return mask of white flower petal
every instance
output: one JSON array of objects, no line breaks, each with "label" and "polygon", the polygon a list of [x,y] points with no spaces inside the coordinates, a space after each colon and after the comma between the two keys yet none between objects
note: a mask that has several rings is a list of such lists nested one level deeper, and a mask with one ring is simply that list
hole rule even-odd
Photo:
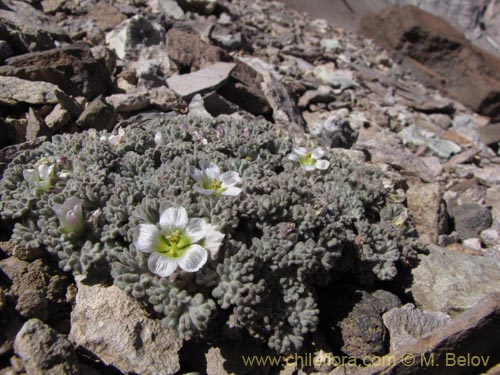
[{"label": "white flower petal", "polygon": [[174,273],[178,266],[178,259],[173,258],[169,258],[163,255],[156,253],[151,253],[148,259],[148,267],[151,272],[161,277],[167,277]]},{"label": "white flower petal", "polygon": [[232,186],[225,189],[221,194],[225,196],[236,196],[240,194],[242,190],[241,188],[236,187]]},{"label": "white flower petal", "polygon": [[160,232],[156,225],[150,224],[140,224],[137,228],[134,238],[133,242],[137,250],[148,253],[152,253],[153,252],[160,234]]},{"label": "white flower petal", "polygon": [[221,180],[224,187],[228,187],[233,186],[241,181],[241,179],[238,173],[234,171],[223,172],[219,177],[220,181]]},{"label": "white flower petal", "polygon": [[200,182],[204,175],[202,170],[198,169],[194,167],[190,167],[190,174],[193,179],[198,182]]},{"label": "white flower petal", "polygon": [[223,240],[225,236],[224,234],[216,230],[214,226],[210,225],[205,236],[203,243],[203,247],[210,252],[212,259],[215,259]]},{"label": "white flower petal", "polygon": [[325,160],[319,160],[315,163],[315,167],[320,170],[325,170],[329,167],[330,163],[329,161]]},{"label": "white flower petal", "polygon": [[167,230],[184,229],[188,222],[188,218],[187,211],[182,207],[177,208],[173,207],[169,208],[163,212],[160,218],[160,222],[159,224],[162,231]]},{"label": "white flower petal", "polygon": [[305,169],[307,171],[312,171],[316,169],[316,166],[310,165],[301,165],[303,169]]},{"label": "white flower petal", "polygon": [[212,195],[216,193],[216,191],[215,190],[211,190],[205,189],[201,187],[197,184],[197,183],[193,185],[193,189],[197,192],[204,195]]},{"label": "white flower petal", "polygon": [[198,218],[193,218],[188,221],[185,231],[186,236],[190,239],[191,243],[195,243],[204,237],[206,233],[208,228],[208,224],[206,223],[204,219]]},{"label": "white flower petal", "polygon": [[292,153],[290,154],[286,157],[290,160],[295,161],[299,161],[299,156],[296,154]]},{"label": "white flower petal", "polygon": [[314,159],[320,159],[324,157],[325,156],[325,152],[322,148],[318,147],[313,150],[311,154]]},{"label": "white flower petal", "polygon": [[302,147],[296,147],[298,148],[294,148],[293,151],[296,154],[300,156],[305,156],[307,154],[308,150],[306,148]]},{"label": "white flower petal", "polygon": [[27,169],[23,170],[23,176],[25,180],[31,187],[35,186],[36,183],[38,178],[38,173],[33,169]]},{"label": "white flower petal", "polygon": [[208,257],[207,251],[199,245],[195,244],[187,248],[184,254],[178,259],[178,263],[181,268],[182,269],[187,272],[195,272],[199,270],[206,262]]},{"label": "white flower petal", "polygon": [[212,180],[216,178],[220,175],[220,170],[218,166],[213,163],[210,163],[208,167],[203,170],[204,174],[208,180],[209,179]]}]

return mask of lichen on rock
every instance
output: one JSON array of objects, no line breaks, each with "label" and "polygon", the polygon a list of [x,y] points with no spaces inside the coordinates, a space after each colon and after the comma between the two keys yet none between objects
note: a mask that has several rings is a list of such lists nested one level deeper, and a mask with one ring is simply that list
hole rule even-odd
[{"label": "lichen on rock", "polygon": [[[209,335],[214,329],[227,335],[246,334],[266,342],[275,352],[288,353],[299,350],[310,333],[316,330],[319,320],[317,289],[347,276],[363,283],[374,279],[391,280],[396,274],[398,261],[414,257],[419,247],[413,225],[401,203],[389,200],[394,189],[383,186],[384,173],[369,164],[354,162],[339,154],[326,152],[324,159],[330,163],[326,170],[307,171],[286,157],[295,148],[291,141],[280,136],[267,121],[220,116],[213,119],[158,114],[127,120],[120,132],[111,135],[105,131],[56,136],[36,149],[22,152],[8,167],[0,184],[1,191],[0,210],[2,219],[15,222],[12,239],[21,246],[43,247],[58,260],[63,270],[104,279],[111,277],[115,285],[154,310],[167,326],[174,329],[182,339]],[[159,223],[161,214],[170,207],[184,207],[189,217],[202,218],[225,235],[215,257],[209,257],[197,272],[184,272],[180,267],[168,277],[159,277],[148,269],[148,254],[134,247],[134,235],[139,225]],[[242,189],[238,195],[203,194],[193,187],[197,182],[190,174],[201,163],[212,163],[223,171],[233,171],[241,177],[237,187]],[[42,158],[54,159],[55,177],[46,189],[34,189],[23,177],[23,170],[33,169]],[[84,230],[63,230],[53,206],[60,207],[70,198],[81,203]]]}]

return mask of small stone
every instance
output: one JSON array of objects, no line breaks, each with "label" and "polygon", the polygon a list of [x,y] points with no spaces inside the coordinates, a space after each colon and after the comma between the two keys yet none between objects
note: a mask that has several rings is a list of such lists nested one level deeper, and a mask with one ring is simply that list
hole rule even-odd
[{"label": "small stone", "polygon": [[128,54],[134,54],[138,45],[148,46],[160,44],[164,38],[164,30],[160,25],[151,22],[139,15],[133,17],[124,21],[113,30],[106,35],[106,44],[113,50],[114,50],[119,59],[125,59]]},{"label": "small stone", "polygon": [[161,111],[173,111],[180,112],[184,110],[187,106],[186,102],[181,98],[175,94],[175,92],[171,90],[164,86],[154,88],[149,91],[149,98],[151,106]]},{"label": "small stone", "polygon": [[14,344],[15,353],[21,358],[23,365],[29,375],[76,375],[80,374],[76,353],[74,347],[65,337],[37,319],[31,319],[25,323],[17,335]]},{"label": "small stone", "polygon": [[448,228],[448,222],[447,218],[446,207],[442,199],[442,191],[439,183],[423,183],[416,180],[408,180],[409,188],[406,193],[407,197],[408,208],[414,218],[416,227],[421,239],[425,242],[436,242],[439,235],[446,233]]},{"label": "small stone", "polygon": [[16,309],[22,317],[26,319],[35,318],[45,321],[47,318],[47,300],[44,293],[39,290],[28,289],[23,291],[20,295],[17,302]]},{"label": "small stone", "polygon": [[228,79],[229,75],[236,65],[237,64],[220,62],[189,74],[174,76],[167,79],[167,83],[169,86],[175,93],[184,98],[189,98],[198,93],[201,93],[216,89],[222,85]]},{"label": "small stone", "polygon": [[333,92],[333,89],[329,86],[324,85],[320,85],[317,90],[309,90],[304,93],[299,99],[298,104],[299,108],[306,108],[309,104],[316,103],[328,103],[334,100],[335,96]]},{"label": "small stone", "polygon": [[107,103],[111,104],[119,113],[124,113],[138,111],[146,108],[150,105],[150,101],[147,93],[134,93],[132,94],[116,94],[109,96],[105,99]]},{"label": "small stone", "polygon": [[470,248],[474,250],[482,250],[481,242],[479,238],[469,238],[462,241],[463,245]]},{"label": "small stone", "polygon": [[183,66],[189,67],[193,70],[203,68],[214,64],[221,61],[228,61],[230,60],[226,53],[221,48],[211,45],[205,41],[193,30],[186,30],[174,27],[166,33],[166,47],[169,58]]},{"label": "small stone", "polygon": [[456,207],[450,211],[450,216],[453,218],[455,229],[462,240],[469,238],[474,238],[478,236],[482,230],[489,228],[492,223],[492,219],[490,210],[477,204],[467,203]]},{"label": "small stone", "polygon": [[485,230],[484,230],[480,233],[480,237],[483,243],[488,247],[493,247],[499,245],[500,245],[500,236],[499,232],[495,229],[494,228],[490,228]]},{"label": "small stone", "polygon": [[83,130],[87,130],[93,128],[97,130],[111,130],[115,124],[117,115],[116,111],[113,106],[105,102],[102,97],[98,97],[91,102],[80,115],[76,122],[76,125]]},{"label": "small stone", "polygon": [[163,15],[168,18],[172,18],[177,20],[181,20],[185,18],[184,12],[175,0],[153,0],[154,7]]},{"label": "small stone", "polygon": [[500,183],[500,166],[496,165],[490,165],[485,167],[476,169],[473,171],[475,177],[481,182],[488,186],[499,185]]},{"label": "small stone", "polygon": [[409,303],[401,307],[394,308],[383,314],[382,319],[390,334],[390,347],[391,352],[396,350],[434,332],[448,323],[450,319],[448,315],[440,312],[423,311],[417,308],[413,304]]},{"label": "small stone", "polygon": [[43,120],[34,109],[30,107],[28,114],[28,124],[26,130],[26,141],[32,141],[37,138],[43,136],[52,134],[50,130],[45,124]]},{"label": "small stone", "polygon": [[52,133],[54,133],[60,129],[70,121],[71,117],[70,113],[66,110],[58,103],[51,112],[45,118],[45,123]]},{"label": "small stone", "polygon": [[119,25],[119,24],[127,19],[126,15],[124,14],[110,3],[104,2],[98,2],[91,10],[88,14],[88,17],[94,20],[99,28],[104,31],[108,31],[113,29]]}]

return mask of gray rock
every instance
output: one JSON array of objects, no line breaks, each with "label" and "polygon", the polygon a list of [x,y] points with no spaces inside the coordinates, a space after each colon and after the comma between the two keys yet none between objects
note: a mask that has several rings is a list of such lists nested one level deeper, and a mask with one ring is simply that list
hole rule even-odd
[{"label": "gray rock", "polygon": [[0,40],[0,63],[1,63],[6,59],[10,57],[13,53],[11,48],[9,44],[5,41],[4,40]]},{"label": "gray rock", "polygon": [[461,239],[464,239],[478,237],[482,230],[489,228],[492,223],[492,217],[489,209],[476,204],[469,203],[463,204],[456,207],[451,210],[450,215],[453,219],[456,231]]},{"label": "gray rock", "polygon": [[51,131],[45,124],[43,120],[33,108],[29,108],[28,117],[28,124],[26,130],[26,141],[32,141],[38,137],[51,135]]},{"label": "gray rock", "polygon": [[365,150],[369,152],[373,162],[385,163],[401,169],[403,174],[415,175],[427,182],[431,182],[437,177],[429,169],[423,160],[413,154],[399,144],[392,133],[387,131],[378,132],[368,129],[360,129],[359,136],[355,144],[357,149]]},{"label": "gray rock", "polygon": [[179,112],[185,109],[187,105],[185,101],[177,95],[171,90],[164,86],[160,87],[154,88],[149,91],[149,98],[151,106],[161,111],[175,111]]},{"label": "gray rock", "polygon": [[496,185],[500,185],[500,165],[489,165],[482,168],[474,169],[474,175],[479,181],[488,186]]},{"label": "gray rock", "polygon": [[454,316],[468,309],[488,294],[498,291],[500,287],[500,260],[496,259],[468,255],[447,250],[434,245],[429,245],[430,253],[426,255],[419,255],[420,264],[412,271],[413,283],[410,289],[418,307],[426,310],[439,311]]},{"label": "gray rock", "polygon": [[450,130],[454,131],[469,140],[474,144],[476,148],[487,154],[492,155],[492,151],[483,143],[474,123],[473,117],[467,114],[459,114],[453,118],[452,126]]},{"label": "gray rock", "polygon": [[298,105],[301,108],[306,108],[309,104],[316,103],[328,103],[334,100],[335,98],[333,91],[333,89],[329,86],[324,85],[320,85],[317,90],[308,90],[299,98]]},{"label": "gray rock", "polygon": [[111,130],[116,122],[117,113],[113,106],[106,103],[102,98],[103,97],[98,97],[91,102],[80,115],[76,122],[76,124],[80,129],[85,130],[93,128],[99,130]]},{"label": "gray rock", "polygon": [[213,13],[215,9],[216,5],[216,0],[177,0],[180,6],[185,10],[190,10],[195,11],[204,15],[209,15]]},{"label": "gray rock", "polygon": [[412,144],[418,146],[425,145],[437,155],[444,158],[448,158],[452,155],[458,153],[462,150],[460,146],[453,142],[452,141],[435,138],[428,136],[427,137],[423,135],[421,130],[415,125],[411,125],[400,132],[399,135],[404,142]]},{"label": "gray rock", "polygon": [[106,34],[106,44],[113,50],[114,50],[119,59],[125,59],[130,54],[134,54],[140,45],[147,46],[160,44],[164,39],[164,30],[160,25],[151,22],[139,15],[133,17],[124,21],[113,30]]},{"label": "gray rock", "polygon": [[493,228],[488,228],[490,229],[483,230],[480,235],[480,237],[483,243],[488,247],[493,247],[499,245],[500,245],[500,234],[497,230]]},{"label": "gray rock", "polygon": [[153,3],[155,8],[162,14],[166,17],[175,19],[180,20],[185,18],[184,12],[175,0],[155,0],[151,3]]},{"label": "gray rock", "polygon": [[7,41],[15,52],[20,53],[50,49],[55,47],[55,41],[68,41],[69,39],[62,29],[53,20],[31,6],[26,2],[11,0],[2,0],[3,5],[0,9],[0,34],[3,39]]},{"label": "gray rock", "polygon": [[59,103],[58,95],[64,95],[64,93],[54,84],[46,82],[24,80],[16,77],[8,77],[0,76],[0,104],[12,106],[22,103],[37,105],[52,104]]},{"label": "gray rock", "polygon": [[58,103],[54,108],[45,118],[45,122],[46,126],[50,129],[51,133],[54,133],[63,127],[68,124],[71,119],[71,114]]},{"label": "gray rock", "polygon": [[136,93],[132,94],[115,94],[107,97],[106,102],[110,104],[120,113],[132,112],[141,110],[147,108],[150,104],[149,97],[147,93]]},{"label": "gray rock", "polygon": [[439,235],[447,233],[448,225],[448,220],[445,203],[442,199],[442,190],[439,183],[423,183],[417,180],[409,180],[409,188],[406,193],[407,197],[407,205],[415,221],[415,225],[419,234],[421,239],[425,242],[436,242]]},{"label": "gray rock", "polygon": [[137,301],[115,286],[105,287],[97,285],[89,286],[77,281],[78,291],[76,303],[71,315],[71,330],[69,338],[76,344],[92,352],[107,364],[114,366],[123,372],[133,372],[145,375],[168,374],[176,373],[180,368],[178,354],[183,342],[169,329],[162,327],[161,322],[150,318]]},{"label": "gray rock", "polygon": [[214,90],[223,85],[236,65],[237,64],[220,62],[194,72],[188,74],[173,76],[167,79],[167,84],[175,93],[184,98],[189,98],[196,94]]},{"label": "gray rock", "polygon": [[390,350],[394,351],[421,338],[434,332],[448,323],[450,319],[448,315],[440,312],[424,311],[416,308],[413,304],[409,303],[404,306],[392,309],[384,314],[382,317],[384,324],[389,331],[390,337]]},{"label": "gray rock", "polygon": [[479,238],[470,238],[463,240],[463,242],[462,242],[465,247],[475,250],[482,250],[482,247],[481,242]]},{"label": "gray rock", "polygon": [[353,145],[359,133],[352,128],[348,119],[349,111],[346,109],[341,109],[331,114],[322,124],[317,124],[313,125],[312,134],[316,136],[324,146],[335,148],[349,148]]},{"label": "gray rock", "polygon": [[43,291],[31,289],[27,289],[22,292],[19,297],[17,302],[16,309],[22,317],[26,319],[36,318],[46,322],[47,316],[47,300]]},{"label": "gray rock", "polygon": [[330,85],[336,89],[336,94],[340,93],[345,90],[356,86],[357,85],[354,79],[353,71],[349,70],[336,69],[334,63],[329,63],[325,64],[316,66],[313,71],[314,76],[319,79],[322,83]]},{"label": "gray rock", "polygon": [[62,375],[81,374],[77,361],[77,357],[73,346],[63,335],[59,334],[54,330],[37,319],[31,319],[25,323],[17,335],[14,344],[14,348],[15,352],[21,359],[28,375]]}]

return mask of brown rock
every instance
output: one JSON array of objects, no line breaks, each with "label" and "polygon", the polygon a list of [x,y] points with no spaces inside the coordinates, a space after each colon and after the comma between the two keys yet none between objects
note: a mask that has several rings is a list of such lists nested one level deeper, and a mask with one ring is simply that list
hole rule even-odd
[{"label": "brown rock", "polygon": [[427,242],[436,242],[439,235],[447,232],[448,226],[448,220],[446,211],[446,207],[442,199],[442,191],[439,183],[424,183],[414,180],[410,180],[409,183],[410,186],[407,192],[407,203],[415,222],[416,227],[421,239]]},{"label": "brown rock", "polygon": [[88,17],[95,20],[98,27],[104,31],[108,31],[113,29],[123,21],[127,19],[127,17],[115,7],[111,3],[103,2],[98,2],[96,6],[88,13]]},{"label": "brown rock", "polygon": [[190,29],[185,27],[174,27],[167,32],[166,37],[166,46],[169,58],[181,65],[186,67],[190,67],[193,69],[198,69],[223,61],[231,61],[230,57],[221,49],[202,40],[200,36]]},{"label": "brown rock", "polygon": [[368,15],[362,21],[360,27],[361,33],[375,40],[384,47],[393,51],[397,60],[401,60],[404,65],[410,66],[417,75],[428,83],[453,97],[478,113],[495,118],[500,119],[500,59],[472,45],[463,36],[444,20],[412,6],[403,7],[389,7],[378,15]]},{"label": "brown rock", "polygon": [[83,43],[78,43],[67,47],[57,48],[41,52],[29,53],[11,58],[6,61],[7,65],[0,67],[0,75],[7,76],[13,76],[32,81],[43,81],[55,84],[68,95],[77,96],[84,96],[88,99],[92,99],[101,94],[107,94],[111,89],[111,81],[110,74],[103,61],[94,59],[89,47]]},{"label": "brown rock", "polygon": [[97,97],[89,104],[81,114],[77,120],[76,124],[80,129],[85,130],[93,128],[99,130],[111,130],[115,124],[117,115],[116,111],[113,106],[105,102],[101,97]]},{"label": "brown rock", "polygon": [[233,103],[237,104],[241,108],[250,113],[256,115],[269,115],[272,111],[271,107],[266,98],[261,85],[264,80],[261,74],[248,65],[238,60],[235,67],[232,71],[228,81],[219,91],[220,94]]}]

